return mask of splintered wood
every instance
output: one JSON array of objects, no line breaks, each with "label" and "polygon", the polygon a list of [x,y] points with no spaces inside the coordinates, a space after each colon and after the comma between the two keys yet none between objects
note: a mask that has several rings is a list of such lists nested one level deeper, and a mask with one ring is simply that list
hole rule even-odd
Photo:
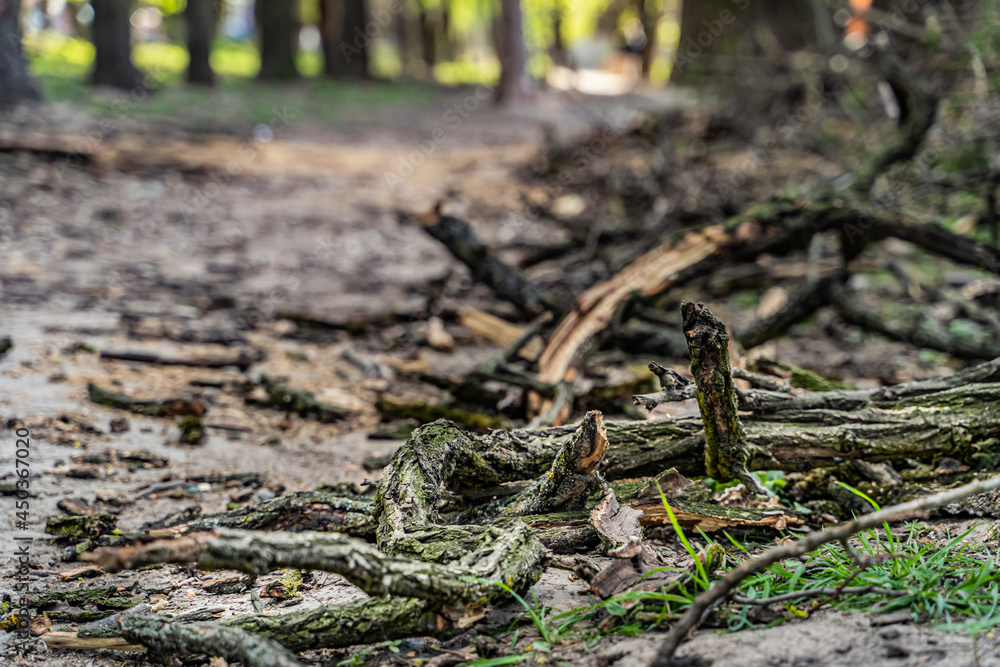
[{"label": "splintered wood", "polygon": [[[700,232],[687,234],[682,240],[674,244],[665,244],[643,255],[609,280],[594,286],[582,294],[574,307],[552,334],[539,360],[539,380],[555,385],[563,380],[582,347],[609,324],[616,309],[632,293],[637,291],[646,296],[658,293],[670,286],[672,278],[684,269],[703,260],[717,251],[729,237],[722,226],[711,226]],[[548,407],[539,396],[534,396],[530,407],[533,414],[542,414]],[[561,423],[566,419],[564,414],[555,423]]]}]

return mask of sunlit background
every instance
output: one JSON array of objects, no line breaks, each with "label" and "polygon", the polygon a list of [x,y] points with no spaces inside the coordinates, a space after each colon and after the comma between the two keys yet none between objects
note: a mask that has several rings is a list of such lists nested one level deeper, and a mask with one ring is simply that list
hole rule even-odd
[{"label": "sunlit background", "polygon": [[[368,5],[371,16],[392,16],[391,20],[374,32],[370,48],[370,74],[381,79],[411,78],[435,81],[444,84],[496,82],[500,69],[490,34],[499,14],[499,3],[489,0],[410,0],[397,15],[391,14],[392,0],[372,0]],[[634,0],[524,0],[524,34],[529,52],[530,73],[558,86],[568,81],[565,68],[555,62],[558,30],[568,59],[585,86],[601,80],[599,72],[618,76],[621,80],[607,79],[608,92],[620,92],[620,87],[637,83],[636,65],[630,59],[634,50],[641,49],[645,38]],[[25,0],[25,42],[34,75],[41,79],[49,96],[69,95],[74,87],[83,88],[95,54],[88,35],[94,12],[89,3],[63,0]],[[137,3],[131,18],[135,63],[164,84],[180,81],[187,63],[182,14],[186,0],[162,0]],[[253,0],[221,0],[219,29],[211,58],[212,68],[226,84],[256,76],[260,57],[254,39]],[[650,84],[666,82],[679,33],[679,3],[675,0],[650,0],[660,15],[654,60],[648,76]],[[323,68],[316,1],[301,0],[298,69],[306,78],[319,76]],[[436,43],[432,58],[421,56],[419,17],[432,26]],[[402,53],[403,30],[412,33],[410,53]]]}]

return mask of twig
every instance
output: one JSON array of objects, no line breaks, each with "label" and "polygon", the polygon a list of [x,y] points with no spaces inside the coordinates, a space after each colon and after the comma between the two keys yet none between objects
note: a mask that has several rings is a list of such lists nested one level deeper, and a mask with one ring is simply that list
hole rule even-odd
[{"label": "twig", "polygon": [[243,349],[234,357],[209,357],[191,358],[167,357],[145,352],[111,351],[101,350],[100,359],[133,362],[148,363],[157,365],[180,366],[215,369],[233,366],[245,371],[252,365],[264,359],[264,353],[260,350],[254,349],[252,352]]},{"label": "twig", "polygon": [[682,376],[672,369],[662,366],[654,361],[649,363],[648,368],[659,377],[662,390],[653,394],[637,395],[632,396],[633,403],[637,406],[642,405],[649,411],[663,403],[680,401],[696,397],[696,384],[689,379]]},{"label": "twig", "polygon": [[[732,374],[734,378],[745,380],[753,386],[772,392],[787,394],[791,392],[791,383],[772,376],[755,373],[738,367],[732,369]],[[743,402],[741,399],[741,407]]]},{"label": "twig", "polygon": [[672,664],[673,655],[680,644],[697,627],[704,612],[726,598],[745,578],[761,571],[780,561],[799,557],[827,543],[845,539],[860,531],[879,526],[883,523],[918,518],[932,510],[968,497],[1000,488],[1000,474],[986,480],[981,480],[953,489],[898,505],[888,507],[848,522],[842,523],[825,530],[812,533],[794,542],[770,549],[756,558],[744,562],[718,579],[710,589],[697,596],[691,606],[678,623],[674,625],[660,649],[651,667],[667,667]]}]

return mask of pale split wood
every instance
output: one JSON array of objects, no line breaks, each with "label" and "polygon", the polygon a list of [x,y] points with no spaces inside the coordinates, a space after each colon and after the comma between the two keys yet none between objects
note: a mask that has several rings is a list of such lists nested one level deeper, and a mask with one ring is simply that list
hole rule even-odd
[{"label": "pale split wood", "polygon": [[[682,270],[699,262],[713,254],[729,238],[722,226],[712,226],[701,231],[689,233],[677,243],[664,244],[641,256],[610,279],[591,288],[580,296],[573,311],[568,314],[552,334],[539,360],[539,379],[544,382],[555,384],[563,380],[581,348],[594,336],[606,327],[618,306],[633,292],[638,291],[646,296],[655,294],[669,287],[674,276]],[[532,400],[532,412],[537,415],[545,411],[545,406],[538,396]]]},{"label": "pale split wood", "polygon": [[102,649],[124,651],[146,651],[146,647],[142,645],[132,644],[122,637],[92,638],[79,638],[76,632],[49,632],[42,637],[49,649]]}]

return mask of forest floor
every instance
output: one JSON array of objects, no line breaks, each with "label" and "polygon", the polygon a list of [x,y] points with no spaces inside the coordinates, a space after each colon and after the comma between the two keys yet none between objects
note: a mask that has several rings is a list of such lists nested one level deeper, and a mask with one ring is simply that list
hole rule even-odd
[{"label": "forest floor", "polygon": [[[249,594],[212,595],[202,586],[228,573],[199,573],[175,566],[67,582],[56,575],[79,565],[60,561],[61,547],[42,533],[44,521],[67,499],[117,515],[122,532],[196,504],[207,514],[283,493],[378,478],[364,460],[392,453],[401,441],[369,438],[382,420],[375,403],[382,394],[425,396],[428,388],[410,379],[427,370],[459,377],[501,353],[503,348],[445,318],[456,348],[440,351],[426,345],[428,293],[439,292],[438,303],[470,305],[511,320],[517,315],[482,286],[473,285],[448,251],[414,224],[400,224],[396,211],[426,211],[438,200],[471,224],[485,242],[514,258],[521,246],[559,241],[564,230],[550,220],[524,221],[525,200],[534,186],[523,169],[538,155],[545,124],[563,141],[637,109],[662,109],[690,104],[679,92],[601,99],[549,93],[531,110],[503,111],[479,101],[472,87],[394,106],[343,106],[334,121],[296,120],[296,108],[273,108],[273,121],[215,133],[178,115],[156,119],[137,113],[97,116],[55,104],[0,121],[0,130],[72,137],[97,132],[103,157],[90,166],[24,153],[0,154],[0,337],[9,336],[15,345],[0,361],[0,483],[14,481],[14,422],[31,430],[33,559],[38,591],[134,583],[155,609],[167,614],[218,606],[222,617],[251,612]],[[679,651],[698,665],[1000,665],[1000,642],[857,614],[830,611],[768,629],[725,634],[705,630]],[[907,346],[874,339],[857,340],[802,331],[772,344],[771,355],[862,386],[946,374],[952,368]],[[277,377],[349,412],[349,417],[330,425],[247,405],[229,388],[243,376],[233,368],[207,369],[99,359],[98,351],[141,352],[187,357],[231,355],[235,338],[267,355],[249,371]],[[110,410],[87,401],[88,382],[145,400],[190,395],[208,403],[207,436],[201,445],[182,445],[175,421]],[[368,653],[371,664],[444,664],[494,630],[501,645],[512,637],[503,631],[521,609],[512,602],[446,646],[452,654],[435,652],[437,642],[418,639]],[[662,637],[651,632],[628,638],[610,634],[589,647],[580,642],[560,647],[552,659],[576,665],[645,665]],[[276,614],[365,595],[338,576],[317,574],[299,599],[269,599],[264,613]],[[586,602],[586,585],[552,569],[536,587],[540,602],[564,611]],[[116,666],[137,658],[104,652],[47,652],[29,658],[29,664]],[[344,324],[318,341],[288,313]],[[4,498],[0,534],[8,556],[14,535],[12,498]],[[351,654],[342,650],[306,653],[309,664],[337,665]],[[722,319],[752,314],[754,305],[737,301],[717,305]],[[9,586],[14,567],[6,556],[0,566],[0,592]],[[366,377],[357,358],[376,364],[380,376]],[[476,103],[466,118],[448,109]],[[257,472],[252,480],[209,477]],[[279,577],[274,573],[257,581],[258,589]]]}]

